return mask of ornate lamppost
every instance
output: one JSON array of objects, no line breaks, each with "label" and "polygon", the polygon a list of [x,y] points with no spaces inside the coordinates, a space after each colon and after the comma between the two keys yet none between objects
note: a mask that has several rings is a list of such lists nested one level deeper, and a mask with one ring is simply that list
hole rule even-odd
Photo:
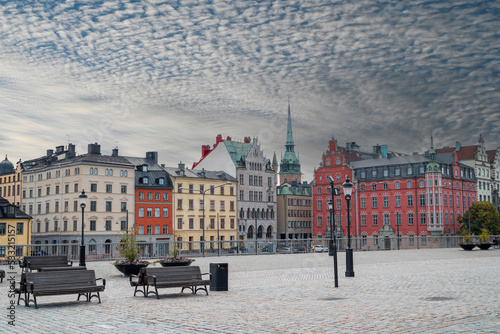
[{"label": "ornate lamppost", "polygon": [[337,252],[336,237],[334,231],[335,226],[334,221],[335,216],[334,211],[334,197],[338,189],[334,187],[334,181],[332,177],[328,175],[327,180],[331,186],[331,192],[332,196],[331,201],[329,205],[330,215],[330,225],[331,230],[330,237],[331,238],[329,248],[330,253],[333,255],[334,267],[334,277],[335,287],[338,287],[338,273],[337,256]]},{"label": "ornate lamppost", "polygon": [[85,261],[85,255],[84,234],[84,225],[85,227],[84,220],[84,210],[86,206],[87,195],[86,195],[84,190],[82,188],[82,192],[79,196],[79,200],[82,213],[82,220],[81,231],[82,229],[80,252],[80,261],[79,266],[83,266],[84,267],[86,266]]},{"label": "ornate lamppost", "polygon": [[350,224],[350,205],[351,197],[353,189],[353,184],[350,182],[349,177],[346,177],[346,181],[343,185],[344,194],[347,204],[347,239],[348,241],[346,251],[346,268],[345,277],[354,277],[353,264],[353,251],[351,247]]}]

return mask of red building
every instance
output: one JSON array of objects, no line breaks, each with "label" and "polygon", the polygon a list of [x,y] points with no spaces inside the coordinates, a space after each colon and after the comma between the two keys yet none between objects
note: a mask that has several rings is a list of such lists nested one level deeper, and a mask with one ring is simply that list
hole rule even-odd
[{"label": "red building", "polygon": [[146,152],[146,158],[136,158],[128,157],[128,160],[136,166],[135,177],[135,230],[137,235],[150,235],[154,236],[152,241],[166,240],[170,240],[173,232],[172,219],[172,193],[173,187],[171,179],[168,173],[157,162],[157,152]]},{"label": "red building", "polygon": [[[327,179],[328,175],[332,177],[335,187],[341,187],[347,176],[352,180],[354,187],[351,203],[351,234],[358,249],[395,249],[399,244],[405,248],[420,246],[424,247],[433,240],[428,236],[455,235],[458,229],[457,217],[463,214],[474,201],[476,194],[474,169],[459,163],[456,154],[437,154],[433,147],[424,155],[405,155],[389,152],[387,146],[375,146],[372,152],[362,152],[355,143],[349,143],[344,147],[339,147],[334,139],[329,143],[329,150],[324,154],[320,167],[315,171],[313,191],[313,238],[321,239],[330,237],[330,213],[327,204],[331,197],[331,186]],[[335,217],[337,236],[341,237],[347,234],[347,213],[346,202],[342,192],[334,201]]]}]

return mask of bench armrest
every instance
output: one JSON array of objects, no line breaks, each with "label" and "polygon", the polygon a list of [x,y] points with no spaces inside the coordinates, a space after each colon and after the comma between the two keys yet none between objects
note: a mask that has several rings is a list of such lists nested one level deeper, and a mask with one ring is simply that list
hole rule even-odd
[{"label": "bench armrest", "polygon": [[101,280],[103,281],[103,286],[106,286],[106,279],[104,278],[96,278],[96,281]]},{"label": "bench armrest", "polygon": [[129,281],[132,286],[133,279],[136,278],[137,280],[138,281],[133,283],[139,284],[140,279],[139,276],[140,275],[132,274],[129,277]]},{"label": "bench armrest", "polygon": [[34,285],[34,283],[33,282],[29,282],[30,289],[30,293],[33,293]]},{"label": "bench armrest", "polygon": [[211,279],[212,274],[210,273],[202,273],[201,276],[208,275],[209,275],[210,279]]}]

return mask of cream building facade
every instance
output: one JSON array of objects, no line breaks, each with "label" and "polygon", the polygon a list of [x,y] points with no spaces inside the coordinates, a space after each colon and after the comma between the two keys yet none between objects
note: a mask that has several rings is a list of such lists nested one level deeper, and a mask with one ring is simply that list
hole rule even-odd
[{"label": "cream building facade", "polygon": [[[220,240],[220,249],[226,251],[236,246],[237,232],[237,199],[236,194],[237,182],[235,178],[222,171],[191,170],[186,168],[184,164],[180,163],[177,168],[169,167],[164,167],[171,177],[173,184],[173,215],[174,237],[180,251],[199,252],[203,249],[207,252],[216,251]],[[202,245],[203,237],[206,242]]]},{"label": "cream building facade", "polygon": [[[74,145],[69,144],[67,150],[62,146],[57,147],[55,151],[49,149],[45,157],[23,162],[22,185],[22,203],[23,210],[33,217],[32,225],[33,241],[37,244],[51,245],[64,244],[72,247],[66,250],[70,254],[79,252],[78,246],[81,241],[82,214],[79,202],[79,197],[83,189],[88,197],[84,213],[84,229],[88,255],[95,253],[112,253],[111,245],[105,246],[103,250],[96,248],[103,244],[110,244],[118,240],[118,233],[121,229],[121,222],[128,220],[129,226],[134,226],[134,175],[135,167],[126,158],[118,156],[118,149],[113,149],[112,155],[103,155],[100,151],[100,144],[88,144],[88,153],[77,157]],[[128,209],[128,218],[126,213]]]}]

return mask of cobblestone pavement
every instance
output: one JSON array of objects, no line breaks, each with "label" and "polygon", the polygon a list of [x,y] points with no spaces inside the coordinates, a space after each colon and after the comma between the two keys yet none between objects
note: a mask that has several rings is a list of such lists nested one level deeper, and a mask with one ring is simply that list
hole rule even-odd
[{"label": "cobblestone pavement", "polygon": [[[106,290],[102,295],[102,303],[77,301],[73,295],[44,297],[39,298],[39,309],[20,305],[15,308],[15,326],[8,325],[9,283],[5,281],[0,286],[0,297],[3,312],[0,328],[0,333],[266,333],[500,333],[500,253],[498,249],[466,251],[459,249],[435,249],[427,250],[354,252],[354,267],[356,278],[345,277],[345,253],[339,253],[339,288],[334,288],[333,259],[326,254],[287,254],[198,258],[194,264],[200,266],[203,272],[209,272],[209,263],[220,262],[229,263],[229,291],[211,291],[207,297],[202,291],[195,295],[188,293],[180,294],[180,289],[160,289],[161,299],[134,297],[128,279],[121,276],[109,262],[87,262],[87,268],[96,270],[97,276],[107,278]],[[0,267],[8,273],[7,266]]]}]

